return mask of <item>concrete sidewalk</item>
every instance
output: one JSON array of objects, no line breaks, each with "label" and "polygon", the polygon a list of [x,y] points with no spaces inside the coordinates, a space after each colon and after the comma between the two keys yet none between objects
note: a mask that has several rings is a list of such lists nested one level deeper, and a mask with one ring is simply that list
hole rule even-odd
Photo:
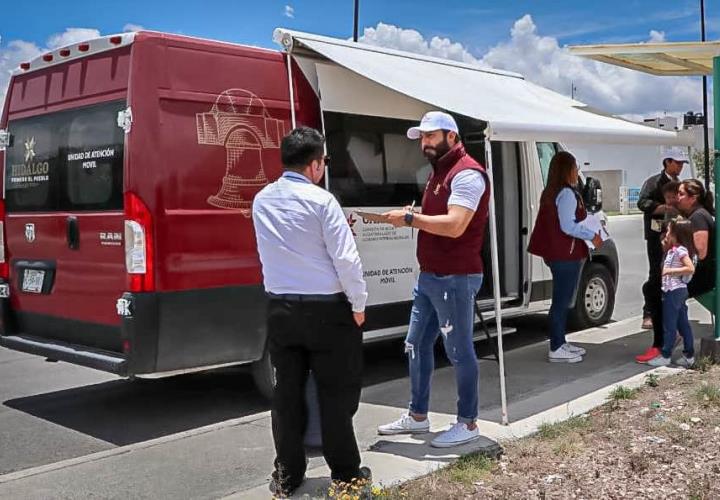
[{"label": "concrete sidewalk", "polygon": [[[500,426],[498,367],[494,361],[481,361],[480,428],[484,438],[478,442],[450,450],[440,450],[429,447],[430,439],[455,421],[455,394],[453,368],[439,363],[433,381],[431,434],[417,436],[377,436],[376,426],[397,418],[406,406],[408,395],[408,377],[395,378],[364,388],[359,412],[356,417],[356,431],[365,464],[372,468],[375,484],[389,485],[415,478],[447,465],[461,455],[475,451],[496,452],[498,441],[526,435],[535,431],[541,423],[562,420],[570,415],[583,413],[602,403],[615,385],[641,385],[649,367],[633,363],[633,355],[649,346],[651,333],[640,331],[638,319],[574,334],[573,339],[588,349],[587,361],[574,365],[547,364],[547,342],[540,342],[506,352],[506,364],[510,426]],[[199,498],[271,498],[267,485],[274,455],[269,412],[265,411],[240,418],[82,457],[0,476],[0,498],[151,498],[158,499]],[[296,496],[321,494],[327,490],[329,473],[322,457],[314,456],[309,461],[307,481]],[[696,305],[691,305],[691,315],[696,339],[712,336],[708,313]],[[661,369],[660,374],[672,373],[674,369]]]}]

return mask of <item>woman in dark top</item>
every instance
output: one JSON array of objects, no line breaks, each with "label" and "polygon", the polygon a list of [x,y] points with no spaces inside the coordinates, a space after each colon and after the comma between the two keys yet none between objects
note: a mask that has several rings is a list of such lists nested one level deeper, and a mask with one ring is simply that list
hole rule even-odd
[{"label": "woman in dark top", "polygon": [[698,264],[692,279],[688,285],[688,293],[690,297],[695,297],[714,289],[715,285],[715,226],[713,202],[714,198],[712,193],[706,192],[702,182],[696,179],[688,179],[681,183],[678,193],[678,208],[683,215],[690,220],[693,230],[693,238],[697,253]]}]

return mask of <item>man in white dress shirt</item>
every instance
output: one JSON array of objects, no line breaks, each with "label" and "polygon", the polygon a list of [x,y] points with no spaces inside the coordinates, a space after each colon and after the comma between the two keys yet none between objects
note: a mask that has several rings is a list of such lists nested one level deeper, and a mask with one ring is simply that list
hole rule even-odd
[{"label": "man in white dress shirt", "polygon": [[323,155],[324,136],[312,128],[302,127],[293,130],[280,144],[284,173],[277,181],[266,186],[254,199],[252,213],[265,287],[269,300],[267,319],[268,346],[272,364],[276,372],[276,383],[272,407],[272,427],[276,450],[275,471],[269,488],[278,496],[290,495],[303,481],[306,468],[306,459],[303,438],[306,426],[305,385],[311,369],[317,384],[321,419],[323,454],[330,468],[332,479],[347,482],[357,479],[370,479],[370,469],[360,466],[360,457],[352,421],[359,404],[362,370],[362,327],[367,294],[361,264],[353,236],[342,209],[333,195],[316,185],[323,178],[326,160]]}]

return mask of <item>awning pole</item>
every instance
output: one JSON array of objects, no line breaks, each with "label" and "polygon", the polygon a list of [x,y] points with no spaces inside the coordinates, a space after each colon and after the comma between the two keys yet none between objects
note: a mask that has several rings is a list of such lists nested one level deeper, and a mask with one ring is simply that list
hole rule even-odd
[{"label": "awning pole", "polygon": [[494,186],[493,179],[493,171],[491,141],[486,134],[485,141],[485,162],[490,184],[487,188],[490,188],[489,218],[490,228],[493,287],[495,314],[495,319],[497,332],[498,357],[501,400],[501,409],[502,417],[501,422],[504,426],[509,424],[508,418],[505,375],[502,324],[502,319],[500,290],[499,265],[497,241],[497,230]]},{"label": "awning pole", "polygon": [[288,80],[289,88],[289,94],[291,117],[291,124],[293,129],[296,128],[295,104],[294,99],[294,85],[292,69],[291,46],[287,51],[286,55],[287,61]]},{"label": "awning pole", "polygon": [[[720,159],[715,152],[720,144],[720,112],[714,113],[714,144],[713,148],[714,168],[715,209],[717,210],[720,203],[720,193],[718,189],[720,186]],[[716,340],[720,342],[720,324],[718,321],[717,314],[720,309],[720,266],[716,265],[720,257],[720,232],[716,227],[715,234],[715,260],[716,264],[715,277],[715,298],[714,302],[715,326],[714,335]],[[720,57],[713,57],[713,104],[716,105],[720,103]]]}]

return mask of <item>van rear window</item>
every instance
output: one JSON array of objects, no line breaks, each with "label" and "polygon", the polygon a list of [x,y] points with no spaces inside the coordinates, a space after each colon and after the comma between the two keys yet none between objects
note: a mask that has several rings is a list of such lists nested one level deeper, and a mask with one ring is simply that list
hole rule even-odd
[{"label": "van rear window", "polygon": [[123,162],[124,130],[117,126],[117,114],[127,106],[123,100],[86,107],[9,122],[8,129],[12,137],[11,146],[7,148],[5,170],[5,190],[6,208],[8,212],[43,211],[85,211],[120,210],[123,206]]}]

